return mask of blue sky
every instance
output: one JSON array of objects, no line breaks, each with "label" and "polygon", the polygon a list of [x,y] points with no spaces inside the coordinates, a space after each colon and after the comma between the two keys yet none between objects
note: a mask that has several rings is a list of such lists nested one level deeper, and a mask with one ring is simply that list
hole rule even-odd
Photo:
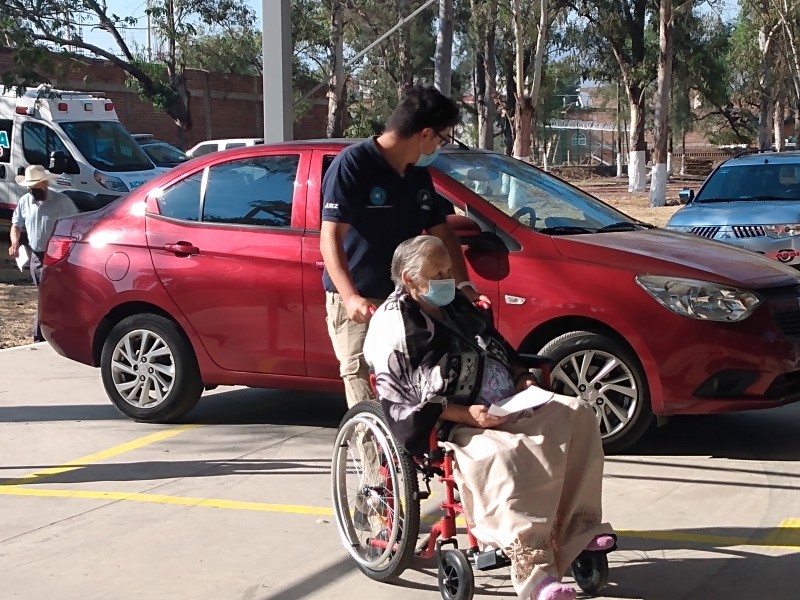
[{"label": "blue sky", "polygon": [[[137,26],[124,32],[124,36],[129,46],[133,43],[144,48],[147,40],[145,11],[147,5],[146,0],[107,0],[107,4],[110,14],[115,14],[120,17],[134,16],[138,19]],[[111,52],[118,53],[118,48],[110,35],[100,30],[83,27],[83,36],[86,41]],[[261,22],[262,5],[260,0],[247,2],[255,13],[259,27]]]}]

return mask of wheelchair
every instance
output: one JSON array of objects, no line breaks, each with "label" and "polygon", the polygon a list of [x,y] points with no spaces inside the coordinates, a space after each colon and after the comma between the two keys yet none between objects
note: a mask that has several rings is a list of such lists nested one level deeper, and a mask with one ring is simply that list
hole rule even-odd
[{"label": "wheelchair", "polygon": [[[435,558],[438,569],[438,585],[443,600],[471,600],[475,592],[474,570],[486,571],[510,566],[510,561],[500,549],[482,550],[467,525],[468,548],[464,551],[458,547],[456,519],[463,511],[453,476],[453,455],[440,447],[438,431],[431,432],[428,451],[424,457],[412,458],[392,437],[381,405],[376,402],[363,402],[346,412],[337,432],[332,463],[332,493],[336,522],[343,543],[360,570],[374,581],[393,582],[402,574],[415,556],[424,559]],[[596,595],[608,582],[608,553],[616,547],[603,551],[583,551],[571,565],[571,572],[579,588],[589,595]],[[419,543],[421,503],[431,496],[430,482],[437,477],[444,485],[444,499],[438,506],[444,514]],[[549,386],[549,358],[528,356],[525,365],[538,370],[540,382]],[[422,476],[425,489],[420,489],[418,475]]]}]

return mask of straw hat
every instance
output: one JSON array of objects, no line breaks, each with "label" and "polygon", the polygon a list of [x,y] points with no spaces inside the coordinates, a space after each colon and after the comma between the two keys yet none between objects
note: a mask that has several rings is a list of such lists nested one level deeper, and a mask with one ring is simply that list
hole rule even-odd
[{"label": "straw hat", "polygon": [[43,166],[39,165],[29,165],[25,170],[25,174],[16,176],[15,180],[17,184],[30,188],[31,187],[39,187],[49,181],[57,178],[57,175],[54,175],[47,172]]}]

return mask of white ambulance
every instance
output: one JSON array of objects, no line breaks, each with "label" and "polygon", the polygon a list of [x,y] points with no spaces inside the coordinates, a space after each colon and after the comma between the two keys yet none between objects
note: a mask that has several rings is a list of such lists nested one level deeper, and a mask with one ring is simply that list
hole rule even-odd
[{"label": "white ambulance", "polygon": [[40,164],[59,177],[50,184],[54,190],[77,192],[69,195],[92,199],[89,206],[78,206],[84,210],[103,206],[148,181],[165,170],[156,167],[119,121],[113,103],[109,100],[89,93],[64,91],[41,87],[27,89],[21,97],[12,90],[0,88],[0,203],[0,218],[9,218],[24,190],[16,184],[15,177],[31,164]]}]

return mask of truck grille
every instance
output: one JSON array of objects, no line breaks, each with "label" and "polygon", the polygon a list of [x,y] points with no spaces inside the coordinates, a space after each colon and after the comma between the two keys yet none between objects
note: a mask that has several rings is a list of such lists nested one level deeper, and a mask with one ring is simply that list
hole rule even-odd
[{"label": "truck grille", "polygon": [[765,231],[763,227],[759,225],[755,225],[751,226],[732,226],[731,229],[736,238],[746,238],[765,237]]},{"label": "truck grille", "polygon": [[720,231],[720,226],[706,226],[704,227],[696,227],[692,229],[691,233],[698,236],[708,238],[712,238]]}]

